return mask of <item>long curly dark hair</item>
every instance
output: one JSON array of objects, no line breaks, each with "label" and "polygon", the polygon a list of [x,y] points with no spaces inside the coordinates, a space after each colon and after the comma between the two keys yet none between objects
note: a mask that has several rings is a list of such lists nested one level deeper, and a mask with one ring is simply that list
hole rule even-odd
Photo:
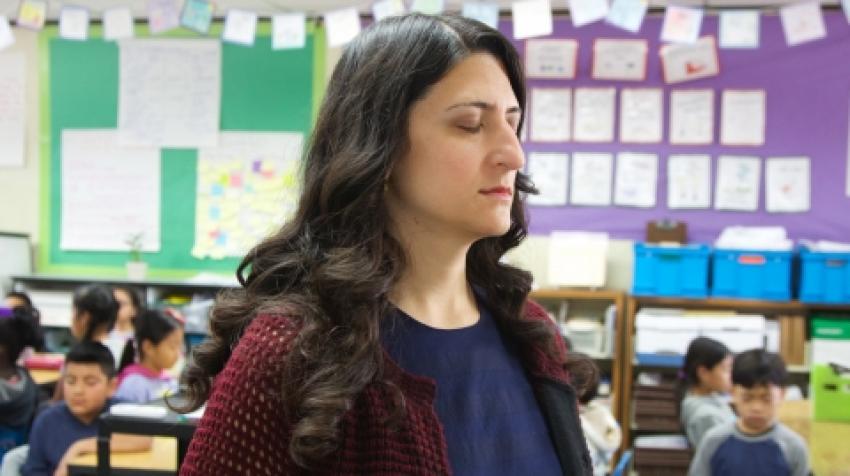
[{"label": "long curly dark hair", "polygon": [[[406,256],[399,242],[391,234],[383,183],[397,161],[408,149],[408,120],[412,106],[457,63],[477,52],[488,53],[501,62],[521,108],[525,107],[525,87],[521,63],[515,49],[499,32],[479,22],[459,17],[412,14],[377,22],[357,37],[346,49],[334,71],[314,129],[304,165],[303,189],[296,215],[275,234],[250,250],[236,272],[243,288],[221,293],[211,314],[209,338],[195,349],[193,360],[183,378],[190,399],[184,411],[198,408],[210,395],[212,380],[224,367],[243,330],[259,312],[273,312],[297,320],[300,329],[284,365],[283,409],[293,425],[289,450],[293,462],[307,469],[339,448],[341,419],[367,384],[383,381],[383,353],[379,335],[379,321],[392,308],[387,296],[405,268]],[[531,283],[531,274],[499,262],[506,251],[517,246],[527,234],[523,196],[536,191],[526,175],[517,173],[510,231],[501,236],[482,239],[473,244],[467,255],[467,281],[483,290],[502,330],[513,338],[524,357],[540,347],[555,357],[554,335],[547,326],[520,318]],[[396,392],[400,415],[404,410],[404,399],[396,387],[388,386]]]}]

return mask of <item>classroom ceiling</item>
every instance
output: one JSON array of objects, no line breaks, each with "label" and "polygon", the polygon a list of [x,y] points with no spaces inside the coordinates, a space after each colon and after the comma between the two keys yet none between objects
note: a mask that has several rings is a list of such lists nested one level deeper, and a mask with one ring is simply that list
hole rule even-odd
[{"label": "classroom ceiling", "polygon": [[[297,11],[303,11],[312,17],[327,11],[346,7],[355,6],[364,14],[369,14],[373,1],[369,0],[214,0],[217,17],[231,8],[247,9],[266,16],[275,13]],[[99,18],[102,11],[109,8],[119,6],[129,6],[136,18],[145,18],[147,0],[49,0],[49,19],[56,19],[59,11],[63,5],[84,6],[91,10],[93,18]],[[801,0],[650,0],[650,6],[660,8],[668,4],[702,6],[709,8],[741,8],[748,7],[771,8],[800,1]],[[12,19],[16,16],[19,0],[0,0],[0,14]],[[446,9],[450,11],[459,11],[464,0],[445,0]],[[567,0],[550,0],[556,12],[566,11]],[[499,3],[504,12],[509,12],[512,0],[489,0]],[[839,0],[821,0],[823,6],[835,6],[839,4]],[[404,1],[409,5],[411,0]]]}]

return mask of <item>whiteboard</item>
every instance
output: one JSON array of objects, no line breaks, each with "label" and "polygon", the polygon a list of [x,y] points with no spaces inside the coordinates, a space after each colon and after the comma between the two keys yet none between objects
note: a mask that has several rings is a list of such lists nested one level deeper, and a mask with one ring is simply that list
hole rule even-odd
[{"label": "whiteboard", "polygon": [[12,233],[0,232],[0,290],[3,296],[11,290],[11,281],[10,277],[14,275],[28,275],[32,273],[32,258],[29,235]]}]

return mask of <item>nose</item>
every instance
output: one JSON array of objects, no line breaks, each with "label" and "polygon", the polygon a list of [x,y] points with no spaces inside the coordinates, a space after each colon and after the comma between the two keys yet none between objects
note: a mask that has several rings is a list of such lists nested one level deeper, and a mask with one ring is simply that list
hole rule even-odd
[{"label": "nose", "polygon": [[493,155],[496,164],[509,170],[519,170],[523,168],[525,163],[525,156],[516,133],[511,125],[505,120],[494,134],[494,139]]}]

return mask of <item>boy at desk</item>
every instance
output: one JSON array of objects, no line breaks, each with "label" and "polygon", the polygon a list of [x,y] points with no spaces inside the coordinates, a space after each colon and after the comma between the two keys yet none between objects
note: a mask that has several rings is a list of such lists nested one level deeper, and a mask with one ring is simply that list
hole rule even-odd
[{"label": "boy at desk", "polygon": [[716,426],[703,437],[691,464],[689,476],[735,476],[739,475],[756,476],[807,476],[809,472],[808,457],[805,443],[800,436],[778,421],[778,410],[784,396],[784,385],[787,378],[785,364],[778,355],[759,349],[744,352],[735,357],[732,370],[733,400],[738,415],[737,420]]},{"label": "boy at desk", "polygon": [[[114,402],[112,398],[117,386],[113,356],[108,348],[101,343],[90,341],[77,344],[66,356],[64,376],[61,383],[64,387],[64,400],[42,412],[35,420],[30,437],[30,448],[27,460],[22,469],[22,476],[63,476],[67,473],[68,463],[83,454],[96,452],[97,419],[102,412],[107,411]],[[151,438],[128,435],[112,435],[111,450],[116,452],[127,451],[141,451],[151,448]]]}]

